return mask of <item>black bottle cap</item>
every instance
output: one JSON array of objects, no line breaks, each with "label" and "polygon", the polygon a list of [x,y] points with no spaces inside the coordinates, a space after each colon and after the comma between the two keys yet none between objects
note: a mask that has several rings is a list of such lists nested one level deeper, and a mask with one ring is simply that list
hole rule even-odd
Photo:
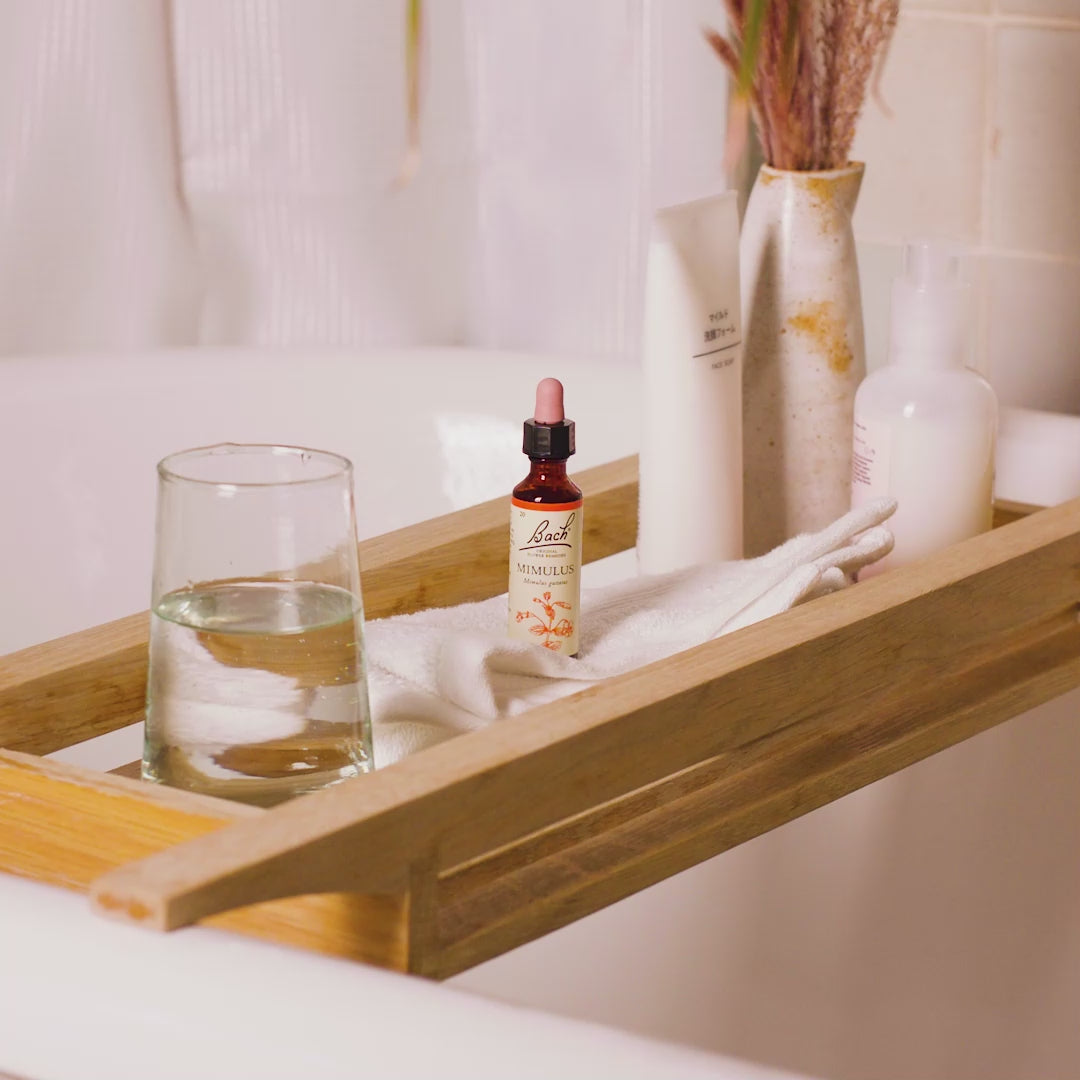
[{"label": "black bottle cap", "polygon": [[523,452],[532,460],[565,460],[575,453],[575,423],[569,419],[550,424],[539,423],[531,418],[524,421],[523,438]]}]

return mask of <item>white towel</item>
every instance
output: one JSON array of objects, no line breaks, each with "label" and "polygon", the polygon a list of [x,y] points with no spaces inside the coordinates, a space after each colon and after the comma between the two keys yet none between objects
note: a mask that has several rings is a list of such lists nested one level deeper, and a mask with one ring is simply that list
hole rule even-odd
[{"label": "white towel", "polygon": [[797,537],[756,559],[703,565],[663,575],[635,578],[601,588],[583,590],[581,608],[582,635],[579,656],[569,657],[507,636],[507,594],[477,603],[430,610],[369,622],[366,631],[369,685],[372,703],[375,763],[379,767],[450,737],[578,691],[587,685],[656,661],[850,584],[858,570],[889,553],[894,541],[883,523],[897,507],[894,499],[879,498],[851,512],[820,532]]}]

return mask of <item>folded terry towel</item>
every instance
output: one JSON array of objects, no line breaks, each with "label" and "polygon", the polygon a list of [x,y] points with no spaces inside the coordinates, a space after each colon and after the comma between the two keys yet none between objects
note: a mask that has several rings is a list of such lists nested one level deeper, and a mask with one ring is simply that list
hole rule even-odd
[{"label": "folded terry towel", "polygon": [[851,512],[820,532],[799,536],[756,559],[708,564],[663,575],[638,577],[581,593],[581,649],[576,659],[506,636],[507,594],[484,601],[373,621],[366,628],[368,671],[373,717],[375,763],[380,768],[429,745],[575,692],[588,684],[620,674],[684,650],[850,584],[859,569],[889,553],[894,540],[882,523],[895,511],[895,500],[883,497]]}]

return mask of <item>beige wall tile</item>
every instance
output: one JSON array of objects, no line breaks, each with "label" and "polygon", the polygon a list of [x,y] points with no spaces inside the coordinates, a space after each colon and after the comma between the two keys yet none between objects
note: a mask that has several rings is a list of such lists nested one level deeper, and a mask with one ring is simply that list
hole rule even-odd
[{"label": "beige wall tile", "polygon": [[987,260],[988,374],[1003,403],[1055,411],[1080,413],[1080,263],[1018,257],[998,257]]},{"label": "beige wall tile", "polygon": [[996,7],[999,12],[1010,14],[1018,14],[1036,16],[1045,16],[1073,18],[1080,20],[1080,0],[997,0]]},{"label": "beige wall tile", "polygon": [[892,283],[902,269],[902,246],[897,244],[862,242],[857,245],[866,347],[867,368],[870,372],[884,365],[888,359]]},{"label": "beige wall tile", "polygon": [[990,244],[1007,248],[1080,257],[1080,31],[1003,25],[996,29],[996,66],[992,115],[996,131],[990,163]]},{"label": "beige wall tile", "polygon": [[980,231],[986,61],[988,27],[980,22],[902,17],[884,74],[883,94],[894,115],[889,119],[872,100],[864,111],[852,156],[867,162],[867,172],[855,219],[857,234],[867,239],[897,241],[916,234],[947,237],[968,242],[978,241]]}]

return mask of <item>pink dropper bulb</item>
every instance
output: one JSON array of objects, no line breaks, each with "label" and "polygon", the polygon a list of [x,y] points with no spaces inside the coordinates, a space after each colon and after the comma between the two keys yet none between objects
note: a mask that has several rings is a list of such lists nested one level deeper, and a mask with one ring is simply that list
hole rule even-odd
[{"label": "pink dropper bulb", "polygon": [[537,385],[534,418],[536,423],[550,425],[560,423],[565,419],[564,408],[564,390],[560,381],[553,378],[545,378]]}]

